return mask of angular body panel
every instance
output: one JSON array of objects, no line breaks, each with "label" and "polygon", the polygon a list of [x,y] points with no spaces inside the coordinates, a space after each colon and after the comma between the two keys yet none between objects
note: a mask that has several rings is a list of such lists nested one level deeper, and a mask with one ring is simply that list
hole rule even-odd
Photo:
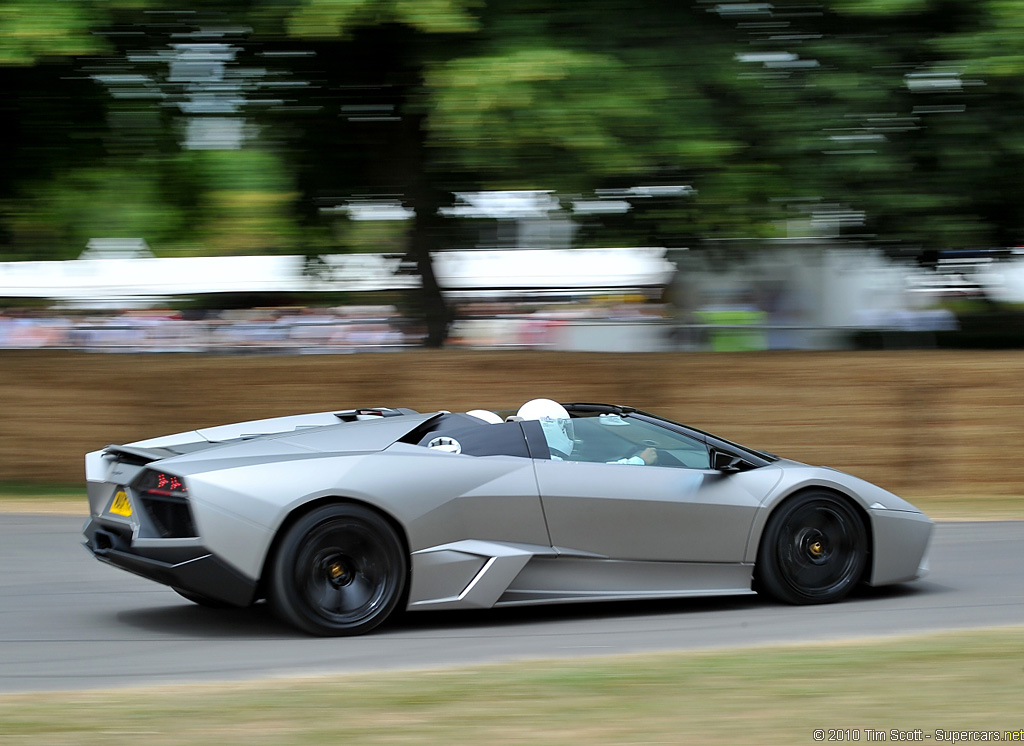
[{"label": "angular body panel", "polygon": [[539,556],[532,559],[498,600],[498,605],[522,605],[610,599],[619,600],[744,594],[751,593],[752,565],[733,563],[621,561],[560,556],[556,559]]},{"label": "angular body panel", "polygon": [[684,562],[743,562],[751,525],[765,493],[780,479],[780,471],[771,467],[732,475],[710,470],[645,467],[629,468],[619,464],[536,462],[538,481],[553,543],[556,547],[621,560]]}]

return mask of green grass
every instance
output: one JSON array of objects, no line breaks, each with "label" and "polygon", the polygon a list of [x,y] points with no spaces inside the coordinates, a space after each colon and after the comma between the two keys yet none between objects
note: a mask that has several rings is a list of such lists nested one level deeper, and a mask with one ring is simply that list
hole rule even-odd
[{"label": "green grass", "polygon": [[0,484],[0,512],[45,513],[88,515],[89,509],[84,485],[40,485],[36,484],[4,482]]},{"label": "green grass", "polygon": [[80,498],[85,500],[85,488],[84,483],[76,485],[57,485],[37,484],[22,482],[0,482],[0,500],[22,499],[41,500],[60,500]]},{"label": "green grass", "polygon": [[936,743],[935,730],[1019,731],[1024,725],[1020,701],[1024,670],[1024,627],[875,641],[559,661],[523,662],[454,670],[355,675],[342,677],[97,692],[0,696],[0,743],[64,745],[262,744],[560,744],[812,744],[814,729],[848,729],[868,743],[866,728],[882,731],[922,729]]}]

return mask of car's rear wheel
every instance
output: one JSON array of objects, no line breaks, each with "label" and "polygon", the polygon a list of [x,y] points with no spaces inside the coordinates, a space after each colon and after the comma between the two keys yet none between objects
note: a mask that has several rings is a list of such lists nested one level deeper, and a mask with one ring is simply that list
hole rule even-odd
[{"label": "car's rear wheel", "polygon": [[355,635],[367,632],[384,622],[395,610],[403,596],[407,574],[405,554],[400,539],[389,523],[379,514],[359,505],[341,504],[321,507],[302,517],[287,530],[273,559],[267,599],[277,616],[312,634],[331,636]]},{"label": "car's rear wheel", "polygon": [[862,576],[867,562],[867,533],[863,521],[855,509],[846,499],[829,492],[817,491],[799,494],[781,505],[769,518],[760,544],[756,574],[760,589],[785,602],[796,604],[828,603],[840,600],[854,588]]}]

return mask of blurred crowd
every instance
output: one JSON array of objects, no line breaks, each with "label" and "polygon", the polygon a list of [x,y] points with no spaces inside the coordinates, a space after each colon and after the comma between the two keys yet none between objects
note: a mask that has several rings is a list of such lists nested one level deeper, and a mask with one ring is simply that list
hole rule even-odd
[{"label": "blurred crowd", "polygon": [[[47,309],[0,310],[0,349],[67,349],[101,352],[159,352],[286,353],[305,354],[386,351],[423,345],[425,335],[421,327],[401,314],[393,305],[324,308],[284,308],[189,312],[153,310],[70,312]],[[498,302],[472,302],[459,305],[446,344],[456,347],[558,349],[576,349],[580,328],[596,328],[612,345],[617,330],[642,326],[650,329],[652,341],[664,336],[665,313],[662,305],[628,298],[610,301],[535,306]]]},{"label": "blurred crowd", "polygon": [[500,347],[563,349],[579,349],[580,330],[597,328],[606,339],[609,347],[619,348],[614,339],[620,329],[628,329],[635,335],[637,327],[655,328],[654,337],[662,336],[662,327],[667,318],[666,305],[646,302],[642,296],[625,295],[585,302],[549,305],[537,308],[518,303],[489,301],[463,304],[457,310],[457,317],[450,330],[448,343],[453,346],[495,348]]},{"label": "blurred crowd", "polygon": [[395,308],[390,306],[360,306],[339,308],[250,309],[234,311],[208,311],[193,313],[170,311],[129,311],[104,315],[96,313],[79,314],[39,310],[0,311],[0,349],[68,349],[105,352],[252,352],[337,353],[397,349],[421,344],[423,334],[403,324]]},{"label": "blurred crowd", "polygon": [[[764,311],[759,305],[705,305],[691,311],[635,295],[554,303],[530,303],[491,300],[466,302],[455,307],[446,345],[452,347],[628,352],[679,351],[747,351],[777,349],[825,349],[849,346],[851,333],[868,330],[896,333],[955,330],[958,322],[947,309],[859,310],[850,324],[828,328],[787,314]],[[90,312],[36,308],[0,310],[0,349],[58,349],[97,352],[187,352],[321,354],[399,350],[424,345],[424,328],[391,305],[363,305],[328,308],[298,307],[209,311],[141,310]]]}]

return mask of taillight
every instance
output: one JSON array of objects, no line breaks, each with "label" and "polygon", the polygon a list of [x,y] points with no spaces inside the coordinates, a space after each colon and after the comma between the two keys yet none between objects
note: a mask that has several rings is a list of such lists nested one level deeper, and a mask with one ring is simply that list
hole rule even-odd
[{"label": "taillight", "polygon": [[137,493],[168,497],[188,498],[188,488],[182,477],[154,470],[146,470],[139,479],[134,488]]},{"label": "taillight", "polygon": [[197,535],[188,500],[189,490],[182,477],[153,469],[148,469],[141,474],[132,486],[134,496],[142,507],[140,522],[139,536],[143,538],[189,538]]}]

